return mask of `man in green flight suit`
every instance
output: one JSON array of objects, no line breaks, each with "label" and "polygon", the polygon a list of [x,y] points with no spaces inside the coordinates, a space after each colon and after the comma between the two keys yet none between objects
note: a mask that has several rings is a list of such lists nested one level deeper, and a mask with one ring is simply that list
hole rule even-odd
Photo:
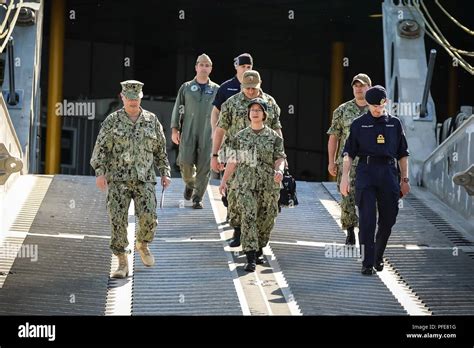
[{"label": "man in green flight suit", "polygon": [[[354,119],[368,111],[368,105],[365,99],[365,93],[371,86],[371,81],[368,75],[360,73],[353,77],[352,84],[354,98],[342,104],[334,111],[331,126],[327,132],[329,136],[328,145],[328,156],[329,160],[328,171],[331,175],[336,176],[338,191],[341,180],[342,172],[342,152],[345,143],[349,135],[351,123]],[[358,219],[355,206],[355,190],[351,190],[350,194],[346,196],[342,196],[341,205],[341,220],[342,228],[347,230],[346,245],[355,245],[355,235],[354,228],[358,226]],[[351,177],[351,187],[355,187],[355,176],[358,159],[353,160],[353,167],[350,173]]]},{"label": "man in green flight suit", "polygon": [[125,249],[128,245],[127,232],[129,204],[133,198],[138,222],[136,248],[139,252],[144,265],[150,267],[154,265],[154,258],[147,245],[153,241],[157,224],[155,184],[156,180],[154,165],[158,167],[161,177],[161,185],[165,188],[170,185],[170,168],[166,151],[166,142],[162,126],[154,114],[140,107],[143,83],[133,80],[121,82],[122,88],[121,96],[124,107],[112,113],[105,119],[99,132],[90,162],[96,174],[96,186],[103,191],[107,189],[107,206],[112,231],[110,247],[114,255],[118,257],[119,265],[117,270],[112,274],[112,278],[124,278],[128,276],[128,261]]},{"label": "man in green flight suit", "polygon": [[202,54],[197,59],[195,67],[196,74],[195,78],[182,84],[178,92],[171,119],[172,141],[180,147],[177,162],[180,167],[182,177],[185,184],[184,198],[189,201],[192,197],[194,209],[203,209],[202,200],[207,188],[210,175],[210,157],[212,142],[211,113],[214,99],[219,86],[208,78],[212,70],[212,61],[208,55]]}]

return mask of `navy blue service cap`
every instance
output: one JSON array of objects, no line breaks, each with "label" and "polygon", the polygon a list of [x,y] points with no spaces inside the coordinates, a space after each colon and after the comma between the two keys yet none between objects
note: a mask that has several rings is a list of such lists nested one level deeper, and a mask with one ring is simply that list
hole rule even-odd
[{"label": "navy blue service cap", "polygon": [[383,86],[377,85],[367,90],[365,94],[365,99],[369,105],[381,105],[385,104],[387,98],[387,94],[385,89]]},{"label": "navy blue service cap", "polygon": [[252,65],[253,67],[253,60],[252,56],[248,53],[244,53],[234,58],[234,64],[238,66],[239,65]]},{"label": "navy blue service cap", "polygon": [[252,105],[257,104],[261,106],[266,113],[267,109],[267,103],[261,98],[255,98],[250,100],[248,105],[248,109],[250,109]]}]

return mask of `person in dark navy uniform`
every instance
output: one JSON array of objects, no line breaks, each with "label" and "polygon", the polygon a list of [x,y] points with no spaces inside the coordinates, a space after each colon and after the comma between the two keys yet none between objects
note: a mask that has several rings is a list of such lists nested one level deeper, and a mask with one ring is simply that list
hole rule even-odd
[{"label": "person in dark navy uniform", "polygon": [[[247,71],[252,69],[253,65],[253,59],[251,55],[247,53],[244,53],[234,58],[234,66],[236,70],[236,75],[232,78],[222,83],[216,94],[215,98],[213,102],[213,108],[211,114],[211,124],[213,134],[217,124],[221,107],[221,106],[227,99],[241,91],[241,83],[243,78],[243,74]],[[214,169],[217,173],[217,161],[213,161]]]},{"label": "person in dark navy uniform", "polygon": [[[359,229],[360,243],[363,254],[363,260],[361,273],[365,275],[372,275],[376,271],[383,271],[383,256],[391,230],[396,221],[399,198],[409,193],[410,189],[408,177],[408,159],[409,153],[405,134],[399,119],[388,114],[385,109],[387,101],[386,90],[381,86],[375,86],[366,91],[365,99],[369,105],[369,111],[352,122],[349,135],[343,151],[343,175],[341,181],[341,194],[346,196],[350,190],[349,183],[349,173],[354,157],[359,156],[359,161],[356,171],[355,187],[356,191],[356,201],[359,211]],[[375,234],[377,218],[377,207],[379,216],[377,234]],[[399,173],[396,165],[398,160],[401,177],[399,182]]]}]

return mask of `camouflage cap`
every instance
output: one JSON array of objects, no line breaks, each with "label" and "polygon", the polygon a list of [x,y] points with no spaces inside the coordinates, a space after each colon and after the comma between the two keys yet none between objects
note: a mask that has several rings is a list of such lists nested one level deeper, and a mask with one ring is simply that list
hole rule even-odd
[{"label": "camouflage cap", "polygon": [[252,105],[256,104],[260,105],[265,112],[266,112],[268,107],[266,102],[261,98],[254,98],[249,101],[248,108],[249,110],[252,106]]},{"label": "camouflage cap", "polygon": [[142,82],[134,80],[129,80],[121,82],[122,90],[122,94],[128,99],[141,99],[143,96],[142,88],[144,84]]},{"label": "camouflage cap", "polygon": [[196,66],[199,63],[203,62],[204,63],[209,63],[212,67],[212,61],[208,55],[204,53],[199,56],[198,57],[196,61]]},{"label": "camouflage cap", "polygon": [[371,86],[371,80],[368,75],[367,75],[363,73],[359,73],[353,77],[351,85],[352,85],[356,82],[359,82],[365,85]]},{"label": "camouflage cap", "polygon": [[242,88],[259,88],[261,84],[261,80],[260,75],[257,71],[253,70],[249,70],[245,72],[244,72],[241,85]]},{"label": "camouflage cap", "polygon": [[252,106],[256,104],[260,105],[262,107],[264,116],[263,118],[264,122],[267,118],[268,116],[267,110],[268,112],[268,106],[266,102],[261,98],[254,98],[254,99],[249,100],[247,117],[250,121],[251,120],[250,115],[250,111]]}]

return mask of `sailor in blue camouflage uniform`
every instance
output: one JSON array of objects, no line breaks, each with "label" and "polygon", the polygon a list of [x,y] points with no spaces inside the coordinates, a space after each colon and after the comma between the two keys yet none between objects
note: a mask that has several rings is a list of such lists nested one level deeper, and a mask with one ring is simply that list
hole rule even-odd
[{"label": "sailor in blue camouflage uniform", "polygon": [[133,198],[138,224],[136,239],[136,248],[140,254],[144,265],[149,267],[154,264],[154,258],[147,245],[153,241],[157,223],[155,186],[156,182],[155,165],[159,170],[161,177],[161,183],[164,188],[168,187],[170,183],[170,168],[166,151],[166,142],[162,126],[154,114],[140,107],[143,83],[133,80],[121,82],[122,88],[121,97],[124,105],[121,109],[111,114],[105,119],[99,132],[90,162],[96,173],[96,185],[102,190],[107,190],[107,206],[111,227],[111,238],[110,247],[114,255],[118,257],[119,268],[112,274],[112,278],[126,278],[129,272],[126,248],[129,244],[127,237],[128,213],[130,203]]},{"label": "sailor in blue camouflage uniform", "polygon": [[[356,195],[356,201],[359,211],[359,234],[361,250],[363,257],[361,273],[365,275],[372,275],[376,271],[382,271],[384,265],[383,256],[392,228],[396,222],[399,198],[409,193],[410,187],[408,176],[408,158],[409,154],[407,142],[400,120],[386,112],[385,107],[387,100],[386,90],[381,86],[377,85],[367,90],[365,98],[369,106],[369,112],[357,118],[352,122],[349,135],[343,151],[343,172],[340,186],[342,195],[347,196],[351,189],[349,174],[353,159],[358,156],[359,160],[356,170],[356,179],[355,183]],[[400,168],[400,181],[397,166],[397,160]],[[375,235],[377,223],[378,229]]]}]

